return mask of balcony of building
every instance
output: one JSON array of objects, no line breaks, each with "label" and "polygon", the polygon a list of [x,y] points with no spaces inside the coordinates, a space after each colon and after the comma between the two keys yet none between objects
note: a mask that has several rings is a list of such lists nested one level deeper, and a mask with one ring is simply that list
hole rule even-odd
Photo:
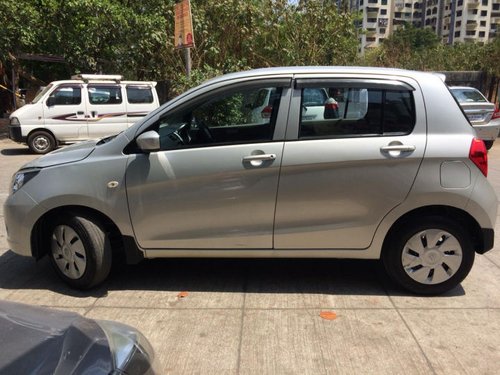
[{"label": "balcony of building", "polygon": [[478,26],[478,22],[474,20],[471,20],[467,21],[466,25],[466,29],[469,30],[473,30],[477,28]]},{"label": "balcony of building", "polygon": [[472,8],[476,8],[480,5],[481,1],[482,0],[468,0],[467,3],[469,9]]},{"label": "balcony of building", "polygon": [[376,28],[368,28],[370,29],[366,29],[365,34],[367,38],[376,36],[377,32]]},{"label": "balcony of building", "polygon": [[367,18],[376,18],[378,15],[378,11],[379,13],[378,7],[368,7],[366,8]]},{"label": "balcony of building", "polygon": [[365,49],[372,49],[377,47],[378,45],[378,43],[376,42],[370,42],[365,45]]}]

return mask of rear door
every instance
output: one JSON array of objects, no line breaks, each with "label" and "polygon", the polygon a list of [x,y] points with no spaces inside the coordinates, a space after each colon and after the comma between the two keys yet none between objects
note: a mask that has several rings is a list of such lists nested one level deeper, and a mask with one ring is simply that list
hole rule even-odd
[{"label": "rear door", "polygon": [[[319,77],[315,79],[297,79],[292,100],[277,201],[274,243],[275,249],[336,249],[362,249],[369,246],[378,225],[386,214],[403,201],[409,192],[423,158],[426,142],[426,123],[423,99],[416,83],[408,80],[366,79],[331,79]],[[333,116],[318,116],[312,120],[302,109],[305,96],[310,89],[325,90],[338,105],[339,111]]]},{"label": "rear door", "polygon": [[88,134],[89,138],[100,138],[119,133],[127,128],[127,119],[126,106],[123,97],[123,92],[121,84],[109,83],[90,83],[87,85],[88,99],[88,106],[87,111],[88,115]]}]

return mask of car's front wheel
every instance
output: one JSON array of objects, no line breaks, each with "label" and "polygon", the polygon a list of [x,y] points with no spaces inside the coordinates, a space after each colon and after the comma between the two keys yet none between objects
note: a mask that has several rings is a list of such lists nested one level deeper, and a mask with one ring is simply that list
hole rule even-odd
[{"label": "car's front wheel", "polygon": [[111,248],[108,237],[99,222],[93,218],[76,215],[67,214],[59,217],[53,224],[50,231],[50,259],[56,271],[63,280],[73,287],[81,289],[88,289],[100,283],[108,276],[111,266]]},{"label": "car's front wheel", "polygon": [[33,153],[40,154],[45,154],[55,149],[56,147],[56,142],[53,136],[47,132],[43,131],[36,131],[29,135],[27,142],[28,146]]},{"label": "car's front wheel", "polygon": [[455,287],[467,276],[473,264],[475,255],[469,235],[466,229],[449,219],[438,217],[425,217],[410,222],[394,230],[383,248],[382,259],[387,272],[396,283],[413,293],[429,295],[441,294]]}]

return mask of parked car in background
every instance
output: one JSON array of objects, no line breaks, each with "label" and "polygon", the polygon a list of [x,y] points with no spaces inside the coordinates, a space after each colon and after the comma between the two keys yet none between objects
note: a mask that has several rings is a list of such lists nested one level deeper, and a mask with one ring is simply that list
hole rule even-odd
[{"label": "parked car in background", "polygon": [[[304,117],[308,120],[318,120],[324,118],[324,113],[330,109],[334,110],[334,116],[338,118],[338,108],[334,104],[336,103],[334,99],[329,97],[327,91],[323,88],[307,88],[304,93],[303,99],[301,104]],[[264,119],[270,118],[273,111],[272,105],[277,95],[280,96],[277,92],[276,88],[263,88],[250,95],[250,103],[247,105],[250,110],[248,118],[250,123],[260,123]]]},{"label": "parked car in background", "polygon": [[119,133],[127,128],[159,106],[158,96],[155,87],[157,82],[129,81],[123,81],[121,75],[96,75],[85,74],[74,76],[72,80],[52,82],[39,93],[32,102],[15,111],[10,115],[9,132],[9,137],[14,141],[27,144],[32,152],[40,154],[45,154],[55,149],[58,145],[99,138]]},{"label": "parked car in background", "polygon": [[95,375],[124,374],[150,375],[159,374],[153,349],[147,339],[137,330],[131,327],[117,322],[89,319],[72,312],[61,311],[0,300],[0,345],[2,349],[0,357],[0,374],[91,374]]},{"label": "parked car in background", "polygon": [[[434,74],[393,69],[349,67],[291,67],[254,70],[220,76],[173,99],[119,135],[57,150],[25,165],[15,175],[3,210],[10,248],[18,254],[40,258],[47,254],[60,277],[75,288],[91,288],[106,279],[116,252],[122,252],[131,264],[144,258],[177,257],[266,257],[382,259],[389,276],[399,285],[415,293],[435,294],[450,290],[464,279],[473,265],[475,253],[482,254],[493,248],[495,222],[497,217],[497,197],[487,178],[487,151],[442,79]],[[268,103],[270,115],[249,117],[249,98],[258,97],[263,89],[273,92]],[[324,117],[325,106],[337,103],[337,114]],[[318,107],[317,117],[311,117],[312,107]]]},{"label": "parked car in background", "polygon": [[490,149],[498,136],[500,128],[500,111],[498,107],[488,101],[480,91],[471,87],[467,87],[451,86],[450,90],[463,109],[473,127],[476,129],[479,138],[485,142],[487,149]]}]

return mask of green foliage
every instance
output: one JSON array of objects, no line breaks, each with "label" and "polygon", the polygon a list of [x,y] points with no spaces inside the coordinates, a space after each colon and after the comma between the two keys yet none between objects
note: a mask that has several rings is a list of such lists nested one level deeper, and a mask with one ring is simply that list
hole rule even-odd
[{"label": "green foliage", "polygon": [[[11,63],[45,81],[68,78],[69,74],[98,72],[122,74],[128,79],[167,80],[171,82],[171,94],[178,94],[208,78],[228,72],[260,67],[298,65],[354,65],[359,63],[380,66],[390,66],[426,70],[464,70],[481,69],[499,74],[500,41],[483,46],[468,44],[449,46],[441,45],[437,37],[429,29],[418,29],[408,25],[395,32],[381,47],[371,51],[362,59],[357,56],[358,34],[354,24],[360,15],[345,11],[348,2],[344,1],[339,12],[334,1],[314,0],[291,2],[287,0],[249,0],[245,1],[225,0],[191,0],[196,47],[192,51],[192,75],[186,78],[182,51],[174,50],[174,0],[3,0],[0,10],[0,63],[8,71]],[[43,63],[24,60],[11,61],[11,57],[22,53],[62,56],[66,64]]]},{"label": "green foliage", "polygon": [[68,73],[85,72],[120,73],[131,79],[169,80],[174,83],[174,92],[190,87],[202,79],[221,73],[259,67],[286,65],[336,65],[352,64],[357,58],[357,36],[352,13],[338,13],[335,5],[328,1],[312,0],[295,5],[287,0],[250,0],[246,1],[222,0],[215,1],[201,0],[191,0],[196,47],[192,51],[193,75],[188,79],[184,78],[184,64],[182,51],[174,50],[174,0],[145,0],[141,1],[125,0],[4,0],[0,9],[0,20],[3,26],[0,30],[0,61],[7,62],[9,54],[34,53],[62,56],[67,63],[63,68],[53,66],[52,71],[47,71],[47,64],[20,61],[37,75],[41,71],[48,79],[67,78]]},{"label": "green foliage", "polygon": [[477,43],[457,43],[453,45],[441,44],[435,34],[429,28],[419,29],[407,24],[405,27],[394,32],[392,36],[385,40],[381,46],[366,53],[364,57],[365,65],[393,67],[418,70],[441,71],[459,71],[482,70],[495,75],[500,75],[500,67],[498,63],[500,59],[500,39],[496,38],[494,42],[484,45]]}]

